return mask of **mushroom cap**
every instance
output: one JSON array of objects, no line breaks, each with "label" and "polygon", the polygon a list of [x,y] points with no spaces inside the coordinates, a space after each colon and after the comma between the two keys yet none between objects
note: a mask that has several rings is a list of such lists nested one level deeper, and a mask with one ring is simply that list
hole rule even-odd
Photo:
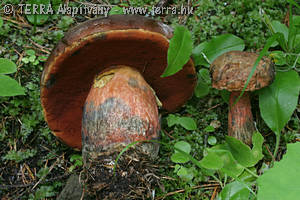
[{"label": "mushroom cap", "polygon": [[[217,89],[222,90],[224,89],[230,91],[241,91],[246,83],[249,75],[255,62],[258,57],[258,54],[249,52],[235,51],[231,51],[223,54],[214,60],[210,66],[210,70],[212,77],[212,86]],[[260,89],[271,84],[274,78],[275,74],[273,64],[269,58],[263,57],[260,61],[245,91],[252,91]]]},{"label": "mushroom cap", "polygon": [[93,82],[95,76],[111,66],[122,65],[133,67],[139,71],[147,82],[155,91],[159,99],[162,103],[162,108],[170,112],[175,110],[182,105],[192,96],[197,79],[194,65],[191,58],[182,70],[172,76],[164,78],[160,77],[167,65],[167,55],[169,44],[169,40],[172,36],[172,29],[168,26],[160,22],[144,17],[135,15],[114,15],[107,18],[99,18],[87,21],[75,27],[66,33],[64,38],[58,44],[49,57],[45,65],[41,80],[41,102],[43,107],[45,119],[53,133],[70,146],[79,149],[81,148],[81,126],[83,107]]}]

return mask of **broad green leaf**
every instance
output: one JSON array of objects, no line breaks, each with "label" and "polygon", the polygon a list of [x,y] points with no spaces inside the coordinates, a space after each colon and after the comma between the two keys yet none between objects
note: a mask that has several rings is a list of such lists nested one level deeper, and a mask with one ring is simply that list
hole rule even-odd
[{"label": "broad green leaf", "polygon": [[[193,49],[192,54],[193,59],[196,66],[198,65],[202,65],[209,63],[208,59],[207,61],[205,56],[203,52],[203,51],[209,44],[209,42],[207,41],[205,41],[201,43]],[[204,62],[204,64],[202,63]],[[204,61],[203,60],[204,58]]]},{"label": "broad green leaf", "polygon": [[285,42],[289,41],[288,40],[289,31],[288,27],[284,24],[280,23],[282,22],[276,21],[275,20],[271,22],[271,26],[272,26],[274,32],[276,33],[278,32],[283,34],[284,36]]},{"label": "broad green leaf", "polygon": [[251,150],[249,146],[245,144],[241,141],[235,138],[227,135],[225,139],[228,145],[230,151],[236,161],[240,164],[245,167],[249,167],[252,166],[252,160],[254,160],[254,158],[251,152]]},{"label": "broad green leaf", "polygon": [[188,130],[193,130],[197,129],[197,127],[196,123],[194,119],[190,117],[181,117],[178,119],[178,123],[183,127]]},{"label": "broad green leaf", "polygon": [[165,77],[170,76],[176,73],[181,70],[186,63],[187,63],[190,58],[192,51],[193,47],[193,43],[191,34],[188,29],[183,26],[177,26],[175,29],[174,34],[171,40],[170,41],[168,52],[168,56],[167,61],[168,59],[168,65],[161,77]]},{"label": "broad green leaf", "polygon": [[9,77],[10,76],[2,75],[0,73],[0,96],[9,96],[24,95],[24,89],[19,85],[17,81]]},{"label": "broad green leaf", "polygon": [[229,51],[238,50],[242,51],[244,49],[245,45],[243,40],[236,36],[231,34],[225,34],[216,37],[212,39],[207,43],[203,44],[199,44],[203,46],[199,47],[197,46],[195,51],[193,51],[193,57],[195,60],[195,65],[202,65],[207,67],[219,56]]},{"label": "broad green leaf", "polygon": [[16,72],[17,68],[15,63],[8,59],[4,58],[0,58],[0,74],[8,74]]},{"label": "broad green leaf", "polygon": [[187,154],[190,154],[191,148],[190,144],[184,141],[180,141],[178,142],[174,145],[175,149],[175,153],[171,155],[171,160],[176,163],[185,163],[191,160],[190,159],[190,158],[184,154],[176,150],[177,149],[181,150],[182,151]]},{"label": "broad green leaf", "polygon": [[258,192],[257,196],[258,200],[292,200],[299,199],[300,177],[300,158],[299,154],[300,150],[300,142],[292,144],[287,144],[287,153],[283,157],[281,161],[275,162],[274,167],[270,169],[257,179],[258,187]]},{"label": "broad green leaf", "polygon": [[261,115],[264,120],[271,130],[275,132],[275,134],[279,135],[281,131],[289,120],[297,105],[300,87],[300,81],[298,73],[292,70],[287,72],[277,72],[275,77],[275,81],[268,87],[262,89],[259,94],[259,104]]},{"label": "broad green leaf", "polygon": [[[178,142],[173,146],[178,149],[179,149],[188,154],[190,154],[191,148],[190,144],[184,141],[180,141]],[[176,153],[176,150],[175,151]]]},{"label": "broad green leaf", "polygon": [[[26,15],[27,19],[30,23],[38,25],[42,25],[42,24],[46,23],[49,17],[49,15],[43,14],[35,14],[37,15],[31,14],[33,15]],[[50,0],[27,0],[25,4],[38,5],[37,12],[38,13],[43,13],[40,11],[42,11],[46,12],[50,4]],[[45,6],[45,8],[41,10],[40,7],[40,5]],[[33,6],[31,6],[30,11],[31,9],[31,13],[33,13]],[[36,23],[35,20],[35,15],[36,17]]]},{"label": "broad green leaf", "polygon": [[248,200],[250,196],[250,192],[248,188],[246,187],[247,185],[238,181],[234,181],[226,185],[218,196],[217,199],[218,200]]},{"label": "broad green leaf", "polygon": [[251,151],[250,147],[234,137],[226,136],[226,141],[228,145],[229,149],[236,161],[240,164],[245,167],[251,167],[258,163],[258,161],[262,159],[263,157],[262,150],[262,146],[264,139],[260,133],[258,132],[254,132],[252,138],[253,147]]},{"label": "broad green leaf", "polygon": [[210,89],[210,85],[211,81],[209,71],[208,69],[200,69],[198,73],[198,78],[197,85],[195,89],[195,96],[199,98],[201,98],[205,96],[209,93]]},{"label": "broad green leaf", "polygon": [[224,164],[223,160],[217,155],[218,154],[212,151],[209,151],[207,155],[200,161],[201,166],[204,168],[208,169],[217,170],[222,168]]},{"label": "broad green leaf", "polygon": [[236,178],[244,171],[244,167],[237,162],[232,155],[227,144],[223,144],[221,145],[217,145],[207,150],[210,151],[211,151],[215,153],[222,159],[224,164],[220,171],[234,178]]}]

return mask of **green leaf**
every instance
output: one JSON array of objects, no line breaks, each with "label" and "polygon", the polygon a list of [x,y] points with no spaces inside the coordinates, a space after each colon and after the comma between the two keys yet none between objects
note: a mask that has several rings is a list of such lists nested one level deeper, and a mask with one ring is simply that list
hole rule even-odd
[{"label": "green leaf", "polygon": [[188,29],[183,26],[177,26],[175,29],[174,34],[171,40],[170,39],[170,43],[168,51],[168,65],[161,77],[165,77],[170,76],[176,73],[181,70],[186,63],[187,63],[190,58],[192,51],[193,47],[193,43],[191,34]]},{"label": "green leaf", "polygon": [[170,127],[178,123],[178,121],[179,117],[173,114],[169,114],[167,118],[166,117],[167,121],[168,127]]},{"label": "green leaf", "polygon": [[215,152],[222,160],[224,164],[220,171],[234,178],[236,178],[243,172],[245,168],[236,161],[229,150],[229,148],[227,144],[220,144],[222,145],[217,145],[207,150],[210,151]]},{"label": "green leaf", "polygon": [[[33,15],[26,15],[28,21],[33,24],[37,25],[41,25],[47,22],[49,15],[39,14],[35,14],[37,15],[31,14]],[[40,6],[40,5],[44,5],[45,7],[45,9],[41,10],[46,12],[50,4],[50,0],[27,0],[25,4],[38,5],[37,13],[41,13]],[[33,13],[33,6],[30,7],[30,12]],[[35,15],[36,17],[36,22],[35,19]]]},{"label": "green leaf", "polygon": [[257,179],[258,187],[258,192],[257,196],[258,200],[292,200],[299,199],[300,177],[300,158],[299,154],[300,150],[300,142],[293,144],[287,144],[287,153],[283,157],[283,159],[279,162],[275,162],[274,167],[267,171],[261,176]]},{"label": "green leaf", "polygon": [[176,150],[177,149],[181,150],[182,151],[187,154],[190,154],[191,148],[190,144],[184,141],[180,141],[178,142],[174,145],[175,149],[175,153],[171,155],[171,160],[176,163],[185,163],[191,160],[190,159],[189,157],[188,157],[184,154]]},{"label": "green leaf", "polygon": [[0,28],[1,28],[3,24],[3,20],[1,16],[0,17]]},{"label": "green leaf", "polygon": [[252,139],[253,147],[251,151],[252,154],[254,159],[251,164],[251,165],[255,165],[257,162],[263,158],[262,147],[264,140],[263,136],[258,132],[254,132],[256,133],[253,133]]},{"label": "green leaf", "polygon": [[217,140],[215,136],[209,136],[208,139],[208,144],[213,145],[215,145],[217,142]]},{"label": "green leaf", "polygon": [[209,93],[210,89],[211,80],[210,77],[209,70],[207,69],[200,69],[198,73],[198,78],[197,85],[195,89],[195,96],[199,98],[201,98],[205,96]]},{"label": "green leaf", "polygon": [[209,151],[207,155],[200,161],[201,166],[207,169],[217,170],[222,168],[224,166],[224,162],[223,161],[220,157],[220,156],[216,155],[218,154],[212,151]]},{"label": "green leaf", "polygon": [[257,162],[263,158],[262,150],[262,146],[264,139],[262,135],[258,132],[254,132],[252,138],[253,147],[251,151],[250,147],[234,137],[226,136],[226,141],[228,145],[230,151],[236,161],[240,164],[245,167],[251,167],[258,163]]},{"label": "green leaf", "polygon": [[227,143],[231,153],[236,161],[245,167],[249,167],[252,166],[252,160],[254,160],[254,158],[251,152],[251,151],[250,147],[239,140],[235,138],[227,135],[225,139]]},{"label": "green leaf", "polygon": [[17,68],[15,63],[8,59],[4,58],[0,58],[0,74],[8,74],[16,72]]},{"label": "green leaf", "polygon": [[[178,149],[179,149],[188,154],[190,154],[191,148],[190,144],[184,141],[180,141],[178,142],[173,146]],[[176,150],[175,151],[176,153]]]},{"label": "green leaf", "polygon": [[300,87],[300,81],[298,73],[294,71],[289,71],[287,72],[277,72],[274,83],[268,87],[262,89],[259,94],[259,104],[261,115],[264,120],[271,130],[275,132],[275,134],[279,135],[281,131],[289,120],[295,109],[297,105]]},{"label": "green leaf", "polygon": [[242,183],[238,181],[234,181],[226,185],[218,196],[217,199],[218,200],[248,200],[250,195],[250,191],[249,190],[246,186],[248,186],[244,183]]},{"label": "green leaf", "polygon": [[193,167],[189,168],[188,168],[181,166],[182,167],[178,170],[177,175],[185,181],[191,181],[194,177],[194,173],[195,169]]},{"label": "green leaf", "polygon": [[120,15],[125,14],[123,12],[123,8],[118,6],[113,6],[111,10],[109,11],[109,15],[111,15],[122,14]]},{"label": "green leaf", "polygon": [[190,117],[181,117],[178,119],[178,123],[186,129],[189,130],[196,130],[197,128],[197,127],[196,123],[194,119]]},{"label": "green leaf", "polygon": [[204,130],[204,131],[209,133],[210,132],[214,132],[215,130],[216,129],[212,126],[211,125],[207,126]]},{"label": "green leaf", "polygon": [[208,43],[200,44],[202,46],[197,46],[193,52],[193,57],[195,61],[195,65],[202,65],[207,67],[219,56],[229,51],[238,50],[242,51],[244,49],[245,45],[243,40],[236,36],[231,34],[225,34],[216,37],[209,41]]},{"label": "green leaf", "polygon": [[282,22],[276,21],[275,20],[271,22],[271,25],[275,34],[276,33],[278,32],[283,34],[284,35],[284,39],[286,43],[288,40],[289,31],[288,27],[284,24],[280,23]]},{"label": "green leaf", "polygon": [[256,177],[253,176],[253,174],[256,174],[256,169],[255,167],[252,167],[248,169],[253,173],[249,173],[246,169],[241,175],[238,176],[238,180],[242,181],[246,183],[251,183],[256,180]]},{"label": "green leaf", "polygon": [[282,51],[272,51],[270,55],[269,55],[272,59],[276,65],[280,65],[280,66],[288,64],[287,63],[286,54]]},{"label": "green leaf", "polygon": [[0,96],[9,96],[24,95],[24,89],[19,85],[17,81],[13,79],[8,76],[4,75],[0,75]]}]

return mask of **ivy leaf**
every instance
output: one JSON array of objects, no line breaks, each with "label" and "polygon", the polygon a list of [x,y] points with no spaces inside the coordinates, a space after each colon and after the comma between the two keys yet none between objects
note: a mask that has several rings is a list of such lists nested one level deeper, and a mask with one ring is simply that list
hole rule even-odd
[{"label": "ivy leaf", "polygon": [[0,96],[9,96],[24,95],[24,89],[19,85],[17,81],[9,77],[10,76],[2,75],[0,73]]},{"label": "ivy leaf", "polygon": [[271,86],[262,89],[259,94],[259,104],[261,115],[264,120],[271,130],[275,132],[276,135],[279,135],[281,131],[289,120],[291,116],[296,108],[299,94],[300,86],[300,81],[298,73],[292,70],[287,72],[277,72],[275,80]]},{"label": "ivy leaf", "polygon": [[300,158],[299,154],[300,150],[300,142],[293,144],[287,144],[287,153],[283,157],[283,159],[279,162],[275,162],[274,167],[270,169],[257,179],[258,187],[258,192],[257,196],[258,200],[290,200],[299,199],[300,177]]},{"label": "ivy leaf", "polygon": [[183,26],[177,26],[175,29],[174,34],[171,40],[170,41],[168,52],[168,65],[161,77],[165,77],[170,76],[176,73],[181,70],[186,63],[187,63],[190,58],[192,51],[193,47],[193,43],[191,34],[188,29]]},{"label": "ivy leaf", "polygon": [[10,74],[16,72],[16,70],[17,68],[15,63],[8,59],[4,58],[0,58],[0,74]]},{"label": "ivy leaf", "polygon": [[225,34],[216,37],[211,40],[207,43],[203,43],[199,44],[202,46],[197,46],[193,52],[193,56],[195,63],[195,65],[200,65],[204,66],[209,67],[210,65],[216,58],[224,53],[231,51],[236,50],[242,51],[244,49],[245,45],[243,40],[236,36],[231,34]]}]

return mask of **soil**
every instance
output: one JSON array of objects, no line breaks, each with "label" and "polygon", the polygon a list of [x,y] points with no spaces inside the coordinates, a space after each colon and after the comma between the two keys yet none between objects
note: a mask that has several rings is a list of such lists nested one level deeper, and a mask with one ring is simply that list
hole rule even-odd
[{"label": "soil", "polygon": [[[117,157],[118,153],[114,153],[113,155],[105,155],[99,156],[97,160],[89,161],[85,164],[85,168],[82,172],[79,179],[82,185],[85,185],[84,194],[83,193],[84,199],[119,200],[132,199],[152,199],[152,195],[155,194],[154,188],[158,186],[159,177],[157,175],[158,168],[153,159],[150,159],[149,156],[135,149],[130,149],[122,155],[118,161],[116,171],[113,170],[115,158]],[[68,187],[70,192],[66,196],[75,195],[78,199],[78,192],[74,192],[74,188],[78,186],[71,187],[67,184],[64,190]],[[70,181],[71,184],[79,184],[79,181]],[[71,198],[75,199],[75,196]]]}]

